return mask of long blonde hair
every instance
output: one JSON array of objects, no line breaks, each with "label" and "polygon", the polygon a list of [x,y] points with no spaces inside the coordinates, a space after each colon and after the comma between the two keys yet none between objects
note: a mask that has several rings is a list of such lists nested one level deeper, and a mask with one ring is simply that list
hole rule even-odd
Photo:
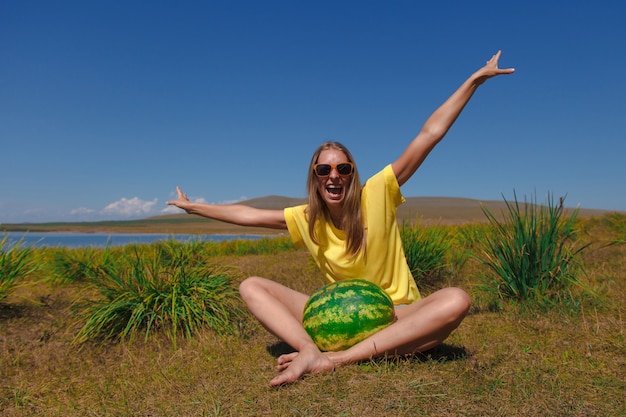
[{"label": "long blonde hair", "polygon": [[[361,204],[361,195],[362,187],[357,169],[355,165],[347,190],[344,200],[343,211],[340,228],[346,233],[347,240],[346,245],[346,253],[352,257],[357,255],[360,251],[365,249],[365,234]],[[337,150],[341,152],[347,157],[348,161],[354,163],[354,159],[352,155],[345,146],[337,142],[325,142],[316,150],[312,157],[307,178],[308,204],[307,212],[308,216],[309,234],[313,242],[320,244],[316,233],[316,226],[318,219],[324,218],[328,221],[332,221],[328,208],[319,191],[317,179],[314,172],[314,166],[318,161],[320,155],[323,151],[331,149]]]}]

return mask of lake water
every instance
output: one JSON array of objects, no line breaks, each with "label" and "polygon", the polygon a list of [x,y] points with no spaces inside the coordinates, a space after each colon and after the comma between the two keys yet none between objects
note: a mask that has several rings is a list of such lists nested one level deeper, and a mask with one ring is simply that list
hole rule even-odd
[{"label": "lake water", "polygon": [[150,234],[102,233],[88,233],[32,232],[25,233],[19,232],[6,232],[0,234],[0,240],[8,235],[8,245],[11,246],[21,241],[22,246],[41,247],[65,247],[67,248],[121,246],[129,244],[147,244],[159,241],[173,239],[179,241],[222,241],[239,239],[256,240],[263,238],[265,236],[251,235],[207,235],[185,234],[171,235],[173,234]]}]

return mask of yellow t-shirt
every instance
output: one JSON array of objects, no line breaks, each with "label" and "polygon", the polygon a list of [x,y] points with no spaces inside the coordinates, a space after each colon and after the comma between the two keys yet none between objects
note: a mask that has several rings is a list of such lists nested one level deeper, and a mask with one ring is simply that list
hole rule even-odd
[{"label": "yellow t-shirt", "polygon": [[289,232],[295,244],[307,248],[328,280],[333,282],[345,279],[356,278],[364,279],[378,284],[389,294],[395,304],[409,304],[419,299],[420,295],[405,258],[396,215],[398,206],[405,201],[392,168],[389,164],[381,171],[369,179],[363,187],[361,199],[366,233],[366,250],[351,258],[345,254],[346,237],[344,232],[336,228],[333,223],[323,220],[318,221],[318,235],[319,245],[315,244],[310,238],[305,210],[307,205],[285,208],[284,213]]}]

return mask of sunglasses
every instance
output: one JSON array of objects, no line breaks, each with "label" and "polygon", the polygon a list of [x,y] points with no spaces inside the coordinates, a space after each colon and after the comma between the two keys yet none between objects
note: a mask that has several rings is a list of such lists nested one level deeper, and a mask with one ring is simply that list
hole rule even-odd
[{"label": "sunglasses", "polygon": [[318,164],[314,165],[314,170],[315,174],[319,177],[325,177],[329,176],[332,171],[332,169],[336,169],[339,175],[346,176],[352,174],[354,167],[353,163],[349,162],[343,162],[345,163],[333,164]]}]

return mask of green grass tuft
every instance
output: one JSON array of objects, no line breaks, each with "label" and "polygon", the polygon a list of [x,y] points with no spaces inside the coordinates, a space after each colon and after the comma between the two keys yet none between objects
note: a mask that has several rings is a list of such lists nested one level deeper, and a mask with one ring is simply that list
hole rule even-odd
[{"label": "green grass tuft", "polygon": [[91,247],[85,248],[51,248],[47,265],[52,282],[66,283],[77,282],[93,282],[98,280],[107,275],[115,273],[114,269],[116,264],[113,251],[111,248],[100,249]]},{"label": "green grass tuft", "polygon": [[224,268],[211,266],[195,256],[194,245],[173,243],[144,247],[130,247],[119,260],[114,273],[103,276],[93,282],[102,297],[80,304],[79,316],[85,323],[74,340],[81,342],[93,339],[131,339],[142,331],[146,340],[154,330],[161,330],[176,344],[178,333],[182,332],[184,336],[191,337],[202,327],[206,326],[220,334],[235,332],[243,313],[237,291],[231,284],[229,274]]},{"label": "green grass tuft", "polygon": [[449,265],[448,255],[451,253],[451,234],[450,229],[442,226],[421,227],[419,223],[413,225],[406,223],[401,227],[401,237],[407,263],[416,282],[420,287],[431,286],[435,283],[440,282],[448,269]]},{"label": "green grass tuft", "polygon": [[19,281],[36,271],[37,266],[33,261],[31,248],[22,246],[22,241],[9,245],[8,236],[4,236],[0,241],[0,301],[6,298],[16,287]]},{"label": "green grass tuft", "polygon": [[480,242],[481,252],[476,255],[477,259],[488,268],[488,273],[484,275],[480,287],[483,291],[499,299],[507,299],[525,302],[533,302],[539,305],[549,305],[555,302],[565,302],[572,301],[572,287],[576,286],[591,292],[578,277],[584,272],[580,260],[580,255],[590,244],[579,244],[576,225],[577,210],[573,211],[569,216],[565,216],[562,197],[556,205],[553,198],[550,194],[545,205],[538,205],[535,197],[521,205],[516,195],[513,202],[505,201],[508,211],[504,213],[504,220],[499,220],[486,208],[484,212],[493,228]]}]

